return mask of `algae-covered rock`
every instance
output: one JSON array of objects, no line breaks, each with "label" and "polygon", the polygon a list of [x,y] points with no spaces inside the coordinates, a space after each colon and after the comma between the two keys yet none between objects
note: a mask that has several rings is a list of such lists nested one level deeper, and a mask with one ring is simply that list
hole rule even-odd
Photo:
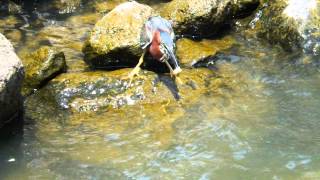
[{"label": "algae-covered rock", "polygon": [[174,29],[177,34],[207,35],[213,34],[220,30],[219,28],[229,21],[235,17],[240,16],[244,12],[249,12],[253,10],[259,4],[259,0],[242,0],[238,1],[230,0],[219,1],[215,0],[173,0],[165,5],[160,11],[160,14],[164,17],[171,20],[173,23]]},{"label": "algae-covered rock", "polygon": [[202,60],[212,57],[218,52],[227,49],[231,48],[231,46],[235,43],[234,39],[229,36],[227,36],[221,39],[213,40],[205,39],[200,41],[196,41],[185,38],[179,39],[176,44],[177,46],[177,56],[179,60],[182,65],[190,67],[199,61]]},{"label": "algae-covered rock", "polygon": [[33,89],[37,89],[38,88],[45,82],[53,78],[60,73],[66,70],[66,63],[64,53],[57,50],[53,48],[47,47],[43,47],[32,53],[26,55],[22,57],[22,61],[25,67],[25,78],[23,84],[23,95],[27,95],[31,93]]},{"label": "algae-covered rock", "polygon": [[206,85],[207,86],[214,81],[213,74],[209,69],[200,69],[184,70],[179,77],[180,78],[179,82],[175,82],[168,76],[162,75],[158,75],[152,72],[146,71],[142,71],[141,75],[134,79],[130,87],[128,87],[128,80],[123,78],[129,73],[131,69],[123,69],[119,70],[106,72],[104,71],[86,72],[70,73],[63,74],[52,80],[43,88],[34,95],[43,98],[43,101],[47,102],[46,106],[50,104],[60,109],[69,109],[74,112],[85,111],[108,110],[108,109],[117,108],[128,105],[162,103],[170,101],[179,101],[184,103],[188,103],[196,101],[198,97],[207,91]]},{"label": "algae-covered rock", "polygon": [[320,2],[316,0],[301,1],[299,0],[273,0],[268,2],[268,6],[262,11],[262,16],[260,22],[258,22],[257,27],[259,31],[260,36],[264,37],[269,40],[273,44],[279,44],[285,49],[291,51],[302,49],[306,52],[315,55],[319,55],[320,53]]},{"label": "algae-covered rock", "polygon": [[20,92],[21,87],[24,74],[23,70],[23,66],[19,58],[15,53],[12,44],[0,33],[0,128],[5,123],[11,120],[15,117],[20,114],[22,107],[22,100]]},{"label": "algae-covered rock", "polygon": [[100,20],[96,24],[91,33],[90,36],[83,49],[85,56],[84,58],[87,63],[93,67],[100,68],[104,68],[107,66],[131,65],[131,66],[135,65],[138,61],[139,57],[142,53],[142,49],[140,47],[140,36],[142,28],[145,22],[148,18],[154,14],[154,12],[152,8],[146,5],[140,4],[136,2],[128,2],[122,4],[118,6],[106,15]]}]

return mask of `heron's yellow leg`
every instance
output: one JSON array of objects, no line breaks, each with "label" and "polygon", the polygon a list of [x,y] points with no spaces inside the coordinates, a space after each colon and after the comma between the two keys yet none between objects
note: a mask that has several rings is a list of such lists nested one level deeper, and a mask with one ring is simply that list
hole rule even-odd
[{"label": "heron's yellow leg", "polygon": [[182,80],[178,77],[178,73],[182,72],[181,71],[181,69],[179,69],[179,72],[174,72],[174,71],[168,61],[165,61],[166,64],[170,71],[170,76],[175,79],[177,83],[181,85],[182,84],[183,84]]},{"label": "heron's yellow leg", "polygon": [[146,51],[145,49],[141,57],[140,58],[138,63],[131,72],[127,75],[126,79],[129,79],[129,86],[130,86],[134,77],[134,76],[138,76],[139,73],[141,68],[140,67],[143,62],[145,53],[146,53]]}]

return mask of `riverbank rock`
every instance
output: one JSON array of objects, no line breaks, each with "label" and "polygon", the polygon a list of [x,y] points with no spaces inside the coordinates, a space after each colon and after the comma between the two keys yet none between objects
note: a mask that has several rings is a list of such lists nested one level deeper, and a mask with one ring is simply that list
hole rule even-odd
[{"label": "riverbank rock", "polygon": [[228,36],[215,40],[204,39],[200,41],[195,41],[190,39],[184,38],[178,40],[176,44],[177,45],[177,49],[176,54],[181,64],[186,67],[191,67],[196,63],[199,61],[207,59],[214,56],[218,52],[231,48],[235,41],[232,37]]},{"label": "riverbank rock", "polygon": [[128,79],[123,79],[132,69],[124,69],[108,72],[104,71],[69,73],[63,74],[52,80],[43,88],[33,95],[32,99],[36,97],[41,97],[42,101],[46,102],[46,106],[54,107],[60,109],[68,109],[74,112],[89,111],[106,110],[131,105],[167,103],[165,102],[175,101],[187,104],[195,101],[208,90],[207,88],[211,84],[217,85],[221,84],[221,81],[217,81],[214,77],[214,73],[207,69],[185,69],[179,76],[179,82],[174,82],[170,76],[162,75],[158,75],[149,71],[142,71],[139,77],[135,77],[130,87],[128,87]]},{"label": "riverbank rock", "polygon": [[315,55],[320,55],[320,2],[316,0],[303,1],[297,0],[273,0],[268,2],[268,6],[263,10],[260,22],[258,22],[257,26],[260,36],[265,38],[269,40],[272,44],[280,44],[283,48],[287,50],[292,51],[303,49],[307,53]]},{"label": "riverbank rock", "polygon": [[127,2],[118,6],[98,21],[92,31],[88,40],[84,46],[83,51],[85,55],[84,60],[92,67],[99,68],[103,68],[115,66],[133,66],[137,64],[139,57],[142,53],[142,49],[140,47],[140,36],[143,25],[148,18],[154,14],[154,10],[150,7],[136,2]]},{"label": "riverbank rock", "polygon": [[217,33],[223,25],[227,23],[235,17],[240,17],[253,11],[259,4],[259,0],[237,0],[239,1],[229,0],[220,1],[214,0],[173,0],[165,5],[160,11],[161,16],[171,20],[173,24],[174,29],[177,34],[188,34],[201,36],[202,35],[211,35]]},{"label": "riverbank rock", "polygon": [[20,93],[22,81],[24,76],[23,69],[23,65],[18,57],[15,53],[13,48],[10,42],[0,33],[0,127],[5,123],[10,120],[19,115],[22,110],[21,107],[22,103],[22,99]]},{"label": "riverbank rock", "polygon": [[29,95],[34,89],[38,89],[42,85],[59,74],[65,71],[67,67],[66,68],[66,63],[64,53],[60,52],[56,49],[51,47],[43,47],[32,53],[26,55],[22,57],[22,61],[24,65],[25,69],[25,78],[23,83],[23,87],[22,91],[24,95]]}]

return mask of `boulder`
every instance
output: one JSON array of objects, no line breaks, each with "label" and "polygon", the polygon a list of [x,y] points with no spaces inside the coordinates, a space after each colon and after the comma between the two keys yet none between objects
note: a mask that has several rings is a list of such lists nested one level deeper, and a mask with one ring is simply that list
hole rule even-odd
[{"label": "boulder", "polygon": [[93,67],[98,68],[104,68],[112,66],[134,66],[137,62],[142,53],[142,49],[140,47],[140,35],[144,24],[147,19],[154,14],[154,10],[150,7],[136,2],[126,2],[118,6],[98,21],[92,31],[88,40],[85,44],[83,50],[85,55],[84,60]]},{"label": "boulder", "polygon": [[19,58],[15,53],[13,48],[10,42],[0,33],[0,127],[5,123],[20,115],[21,110],[22,106],[22,99],[20,93],[23,77],[24,77],[23,66]]},{"label": "boulder", "polygon": [[54,48],[45,46],[32,53],[25,55],[21,58],[25,68],[25,78],[23,83],[23,87],[22,91],[25,96],[31,93],[33,89],[37,89],[46,82],[58,75],[60,73],[66,71],[66,63],[64,53],[59,51]]},{"label": "boulder", "polygon": [[35,99],[40,98],[42,102],[46,102],[45,106],[50,107],[55,107],[52,109],[66,109],[72,112],[107,110],[127,106],[140,104],[159,104],[171,101],[175,101],[187,104],[194,102],[208,90],[207,86],[213,84],[217,85],[222,83],[215,82],[214,73],[207,69],[200,69],[186,69],[179,75],[180,81],[174,82],[171,77],[164,75],[158,75],[149,71],[142,71],[139,77],[135,77],[130,87],[128,84],[128,80],[123,78],[132,70],[130,69],[124,69],[112,71],[101,71],[87,72],[67,73],[63,74],[52,80],[43,88],[33,95],[30,99]]},{"label": "boulder", "polygon": [[320,2],[316,0],[303,1],[297,0],[272,0],[268,2],[268,6],[263,9],[261,18],[259,22],[257,23],[258,33],[259,36],[267,39],[273,44],[279,44],[285,49],[289,51],[294,51],[303,49],[307,53],[315,55],[320,55]]},{"label": "boulder", "polygon": [[228,36],[227,36],[220,39],[214,40],[204,39],[200,41],[197,41],[185,38],[179,39],[176,44],[177,45],[177,49],[176,54],[181,64],[186,67],[191,67],[196,63],[202,60],[204,60],[213,57],[218,52],[231,48],[235,41],[232,37]]},{"label": "boulder", "polygon": [[161,16],[171,20],[173,24],[174,29],[177,34],[188,34],[201,36],[202,35],[211,35],[217,33],[223,25],[224,25],[234,18],[243,16],[245,14],[249,13],[256,8],[259,3],[259,0],[236,0],[238,1],[230,0],[219,1],[215,0],[173,0],[165,5],[160,11]]}]

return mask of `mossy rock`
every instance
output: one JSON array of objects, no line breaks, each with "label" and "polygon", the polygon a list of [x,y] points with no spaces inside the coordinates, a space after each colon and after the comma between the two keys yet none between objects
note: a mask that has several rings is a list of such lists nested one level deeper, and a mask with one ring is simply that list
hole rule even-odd
[{"label": "mossy rock", "polygon": [[22,62],[25,68],[25,79],[24,79],[22,92],[24,95],[28,95],[32,93],[33,89],[39,89],[43,84],[56,76],[60,73],[66,71],[66,64],[65,57],[63,52],[59,52],[57,49],[45,46],[32,53],[26,55],[22,55]]},{"label": "mossy rock", "polygon": [[191,67],[198,62],[209,58],[215,56],[218,52],[231,48],[235,41],[232,37],[228,36],[226,36],[221,39],[213,40],[206,39],[199,41],[195,41],[190,39],[184,38],[178,40],[176,44],[177,46],[177,56],[181,64],[186,67]]},{"label": "mossy rock", "polygon": [[275,44],[280,44],[285,50],[292,51],[302,50],[307,53],[315,55],[320,55],[320,6],[320,2],[315,0],[303,2],[305,1],[289,0],[272,0],[268,2],[268,6],[262,10],[262,15],[261,20],[258,22],[257,27],[259,36],[267,39],[270,43]]},{"label": "mossy rock", "polygon": [[84,46],[83,51],[85,55],[84,59],[91,67],[98,68],[107,68],[113,66],[134,66],[137,62],[142,53],[142,49],[140,47],[140,37],[141,31],[145,22],[150,17],[155,14],[154,10],[150,7],[136,2],[127,2],[121,4],[114,9],[97,22]]},{"label": "mossy rock", "polygon": [[227,23],[235,17],[240,17],[245,12],[249,13],[256,8],[259,3],[259,0],[242,0],[238,1],[228,0],[223,1],[211,0],[174,0],[162,6],[164,7],[160,9],[160,14],[164,17],[171,20],[173,22],[173,26],[176,33],[179,34],[205,35],[211,35],[217,33],[223,25]]},{"label": "mossy rock", "polygon": [[49,82],[46,86],[34,94],[32,98],[38,97],[49,106],[53,106],[59,109],[66,109],[72,112],[107,110],[133,105],[167,103],[165,102],[175,101],[187,104],[197,101],[197,98],[207,92],[209,84],[215,84],[215,74],[211,71],[207,69],[185,69],[180,75],[176,83],[170,76],[157,74],[149,71],[142,71],[139,77],[135,77],[130,87],[128,84],[129,80],[125,78],[132,69],[124,69],[112,71],[100,71],[88,72],[68,73],[62,74]]}]

